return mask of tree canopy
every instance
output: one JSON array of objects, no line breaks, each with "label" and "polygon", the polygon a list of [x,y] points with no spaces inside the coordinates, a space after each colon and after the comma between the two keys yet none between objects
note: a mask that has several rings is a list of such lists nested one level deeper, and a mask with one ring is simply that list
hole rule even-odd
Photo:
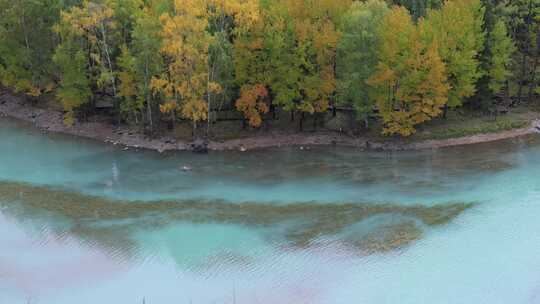
[{"label": "tree canopy", "polygon": [[418,125],[438,117],[447,111],[464,106],[491,107],[502,94],[516,105],[527,97],[530,102],[538,93],[538,64],[540,53],[540,2],[536,0],[509,1],[501,0],[408,0],[404,1],[302,0],[74,0],[15,1],[0,0],[0,80],[2,85],[30,96],[36,101],[54,96],[65,110],[65,124],[72,124],[94,110],[97,104],[111,103],[115,119],[138,126],[152,133],[166,125],[189,120],[194,129],[206,123],[207,134],[222,108],[239,111],[252,128],[260,128],[276,109],[300,114],[301,118],[341,107],[354,109],[359,125],[370,127],[369,121],[382,122],[384,134],[412,135]]}]

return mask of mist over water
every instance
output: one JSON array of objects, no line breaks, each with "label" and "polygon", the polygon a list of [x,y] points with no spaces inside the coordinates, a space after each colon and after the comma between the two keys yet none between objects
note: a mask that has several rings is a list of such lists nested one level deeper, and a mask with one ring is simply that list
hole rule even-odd
[{"label": "mist over water", "polygon": [[[125,151],[117,147],[61,135],[44,134],[22,123],[0,118],[0,303],[144,303],[225,303],[540,303],[540,137],[533,136],[500,142],[436,150],[401,152],[365,152],[342,148],[282,149],[247,152],[224,152],[199,155],[188,153],[158,153],[150,151]],[[180,170],[186,164],[194,169],[188,172]]]}]

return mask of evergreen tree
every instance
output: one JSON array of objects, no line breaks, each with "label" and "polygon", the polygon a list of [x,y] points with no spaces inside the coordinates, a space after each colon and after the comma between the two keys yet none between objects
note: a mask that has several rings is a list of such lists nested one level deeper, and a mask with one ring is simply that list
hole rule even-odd
[{"label": "evergreen tree", "polygon": [[0,0],[0,83],[13,89],[27,94],[36,97],[47,91],[51,91],[54,87],[54,67],[52,63],[52,58],[57,41],[52,30],[54,24],[58,22],[61,10],[65,2],[57,0],[46,0],[40,1],[20,0],[16,1],[8,0]]}]

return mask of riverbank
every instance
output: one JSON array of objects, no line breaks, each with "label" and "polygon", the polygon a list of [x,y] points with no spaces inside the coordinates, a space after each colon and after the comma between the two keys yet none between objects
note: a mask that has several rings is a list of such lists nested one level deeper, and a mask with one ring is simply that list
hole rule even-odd
[{"label": "riverbank", "polygon": [[[494,141],[518,137],[538,132],[540,127],[540,117],[535,117],[521,124],[523,127],[489,133],[475,134],[453,138],[437,139],[426,139],[421,136],[407,139],[389,138],[385,139],[371,134],[356,137],[337,132],[286,133],[278,133],[268,132],[248,137],[224,140],[210,140],[207,145],[208,149],[213,151],[234,150],[247,150],[291,146],[310,146],[333,145],[354,147],[365,150],[412,150],[429,149],[471,144]],[[6,116],[32,123],[36,127],[44,131],[62,133],[101,141],[130,148],[155,150],[160,152],[173,150],[186,151],[193,150],[195,146],[191,141],[183,140],[169,136],[162,136],[158,138],[151,138],[124,125],[116,126],[106,121],[97,119],[86,122],[78,122],[72,126],[63,125],[63,113],[57,109],[37,107],[28,102],[22,97],[3,91],[0,95],[0,115]]]}]

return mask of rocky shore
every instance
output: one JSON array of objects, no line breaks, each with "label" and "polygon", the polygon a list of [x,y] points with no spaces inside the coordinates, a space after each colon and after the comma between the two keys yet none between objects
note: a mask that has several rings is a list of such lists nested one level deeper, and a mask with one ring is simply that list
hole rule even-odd
[{"label": "rocky shore", "polygon": [[56,132],[93,139],[130,148],[155,150],[161,152],[175,150],[196,151],[203,152],[207,150],[219,151],[228,150],[238,150],[242,151],[267,148],[293,146],[305,147],[319,145],[333,145],[354,147],[365,150],[409,150],[428,149],[487,142],[517,137],[540,132],[540,120],[534,120],[528,127],[493,133],[483,134],[440,140],[426,140],[414,142],[408,142],[404,140],[391,140],[380,142],[364,137],[354,137],[335,132],[302,133],[292,134],[269,133],[251,137],[219,141],[195,142],[185,141],[170,137],[151,138],[125,126],[117,126],[104,122],[79,122],[72,126],[67,126],[63,124],[62,112],[57,110],[37,107],[26,101],[23,97],[17,96],[5,91],[0,91],[0,116],[6,116],[29,122],[38,128],[48,132]]}]

